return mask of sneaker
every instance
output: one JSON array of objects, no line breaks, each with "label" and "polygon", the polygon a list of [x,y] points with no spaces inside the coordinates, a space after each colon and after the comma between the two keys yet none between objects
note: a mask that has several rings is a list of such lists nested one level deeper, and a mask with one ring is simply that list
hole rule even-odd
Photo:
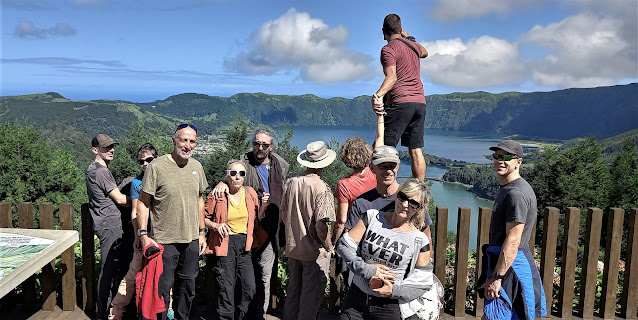
[{"label": "sneaker", "polygon": [[168,319],[169,319],[173,320],[174,318],[174,312],[172,308],[169,308],[168,313],[167,311],[167,315]]}]

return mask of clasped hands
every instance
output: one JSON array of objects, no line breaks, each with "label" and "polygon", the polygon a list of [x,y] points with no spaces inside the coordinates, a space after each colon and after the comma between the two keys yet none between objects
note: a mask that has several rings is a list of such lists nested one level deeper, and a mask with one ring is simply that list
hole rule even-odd
[{"label": "clasped hands", "polygon": [[372,110],[378,115],[385,115],[386,113],[384,109],[384,105],[383,101],[382,96],[378,96],[376,93],[372,96],[371,100]]},{"label": "clasped hands", "polygon": [[[395,280],[395,276],[393,272],[391,272],[387,266],[380,264],[370,264],[376,266],[376,272],[374,276],[370,279],[369,283],[369,287],[375,292],[379,294],[383,297],[391,297],[392,293],[393,284]],[[379,287],[379,282],[380,280],[382,283]]]}]

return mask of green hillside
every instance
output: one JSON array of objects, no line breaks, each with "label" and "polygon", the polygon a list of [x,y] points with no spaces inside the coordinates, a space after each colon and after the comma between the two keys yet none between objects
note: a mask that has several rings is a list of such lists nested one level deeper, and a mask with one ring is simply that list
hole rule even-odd
[{"label": "green hillside", "polygon": [[[372,125],[376,119],[370,109],[369,96],[360,96],[352,99],[338,98],[325,99],[310,94],[298,96],[272,95],[261,93],[240,93],[227,98],[195,93],[185,93],[148,103],[138,103],[116,100],[71,101],[58,94],[51,93],[0,97],[0,120],[30,124],[40,128],[56,123],[67,125],[90,135],[100,131],[115,135],[122,133],[133,123],[140,120],[150,124],[164,124],[170,127],[179,122],[192,122],[205,134],[214,134],[241,114],[252,122],[274,125],[285,122],[294,126],[322,125],[327,126],[343,125],[348,126]],[[592,135],[600,139],[609,137],[638,128],[638,83],[626,85],[585,89],[569,89],[550,92],[519,93],[513,92],[494,94],[485,92],[457,93],[427,96],[427,110],[426,127],[447,130],[460,130],[514,134],[530,139],[563,140]]]}]

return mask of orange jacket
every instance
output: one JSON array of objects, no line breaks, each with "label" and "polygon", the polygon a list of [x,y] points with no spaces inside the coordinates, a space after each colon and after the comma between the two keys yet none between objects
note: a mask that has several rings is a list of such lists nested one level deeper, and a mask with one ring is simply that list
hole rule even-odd
[{"label": "orange jacket", "polygon": [[[255,221],[259,208],[259,202],[258,197],[254,189],[248,186],[244,186],[246,197],[246,202],[248,214],[247,225],[247,237],[245,250],[248,251],[257,244],[253,242],[255,227]],[[228,222],[228,195],[216,199],[212,192],[208,196],[205,205],[205,218],[209,219],[214,222],[219,224]],[[229,235],[223,238],[219,233],[211,230],[208,234],[208,245],[205,252],[207,254],[214,254],[218,256],[226,256],[228,252]]]}]

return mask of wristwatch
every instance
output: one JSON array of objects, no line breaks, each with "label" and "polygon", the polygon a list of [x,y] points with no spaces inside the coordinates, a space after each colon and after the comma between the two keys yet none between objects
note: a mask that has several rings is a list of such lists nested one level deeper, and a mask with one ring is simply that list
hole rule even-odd
[{"label": "wristwatch", "polygon": [[148,235],[148,234],[147,230],[138,230],[138,236],[140,237],[144,235]]},{"label": "wristwatch", "polygon": [[416,41],[415,37],[411,36],[409,36],[405,38],[413,42],[417,42]]},{"label": "wristwatch", "polygon": [[200,228],[199,231],[199,233],[205,232],[204,233],[206,232],[206,228]]},{"label": "wristwatch", "polygon": [[499,271],[494,270],[492,274],[492,278],[494,278],[496,280],[500,280],[504,279],[504,275],[501,275],[497,272]]}]

